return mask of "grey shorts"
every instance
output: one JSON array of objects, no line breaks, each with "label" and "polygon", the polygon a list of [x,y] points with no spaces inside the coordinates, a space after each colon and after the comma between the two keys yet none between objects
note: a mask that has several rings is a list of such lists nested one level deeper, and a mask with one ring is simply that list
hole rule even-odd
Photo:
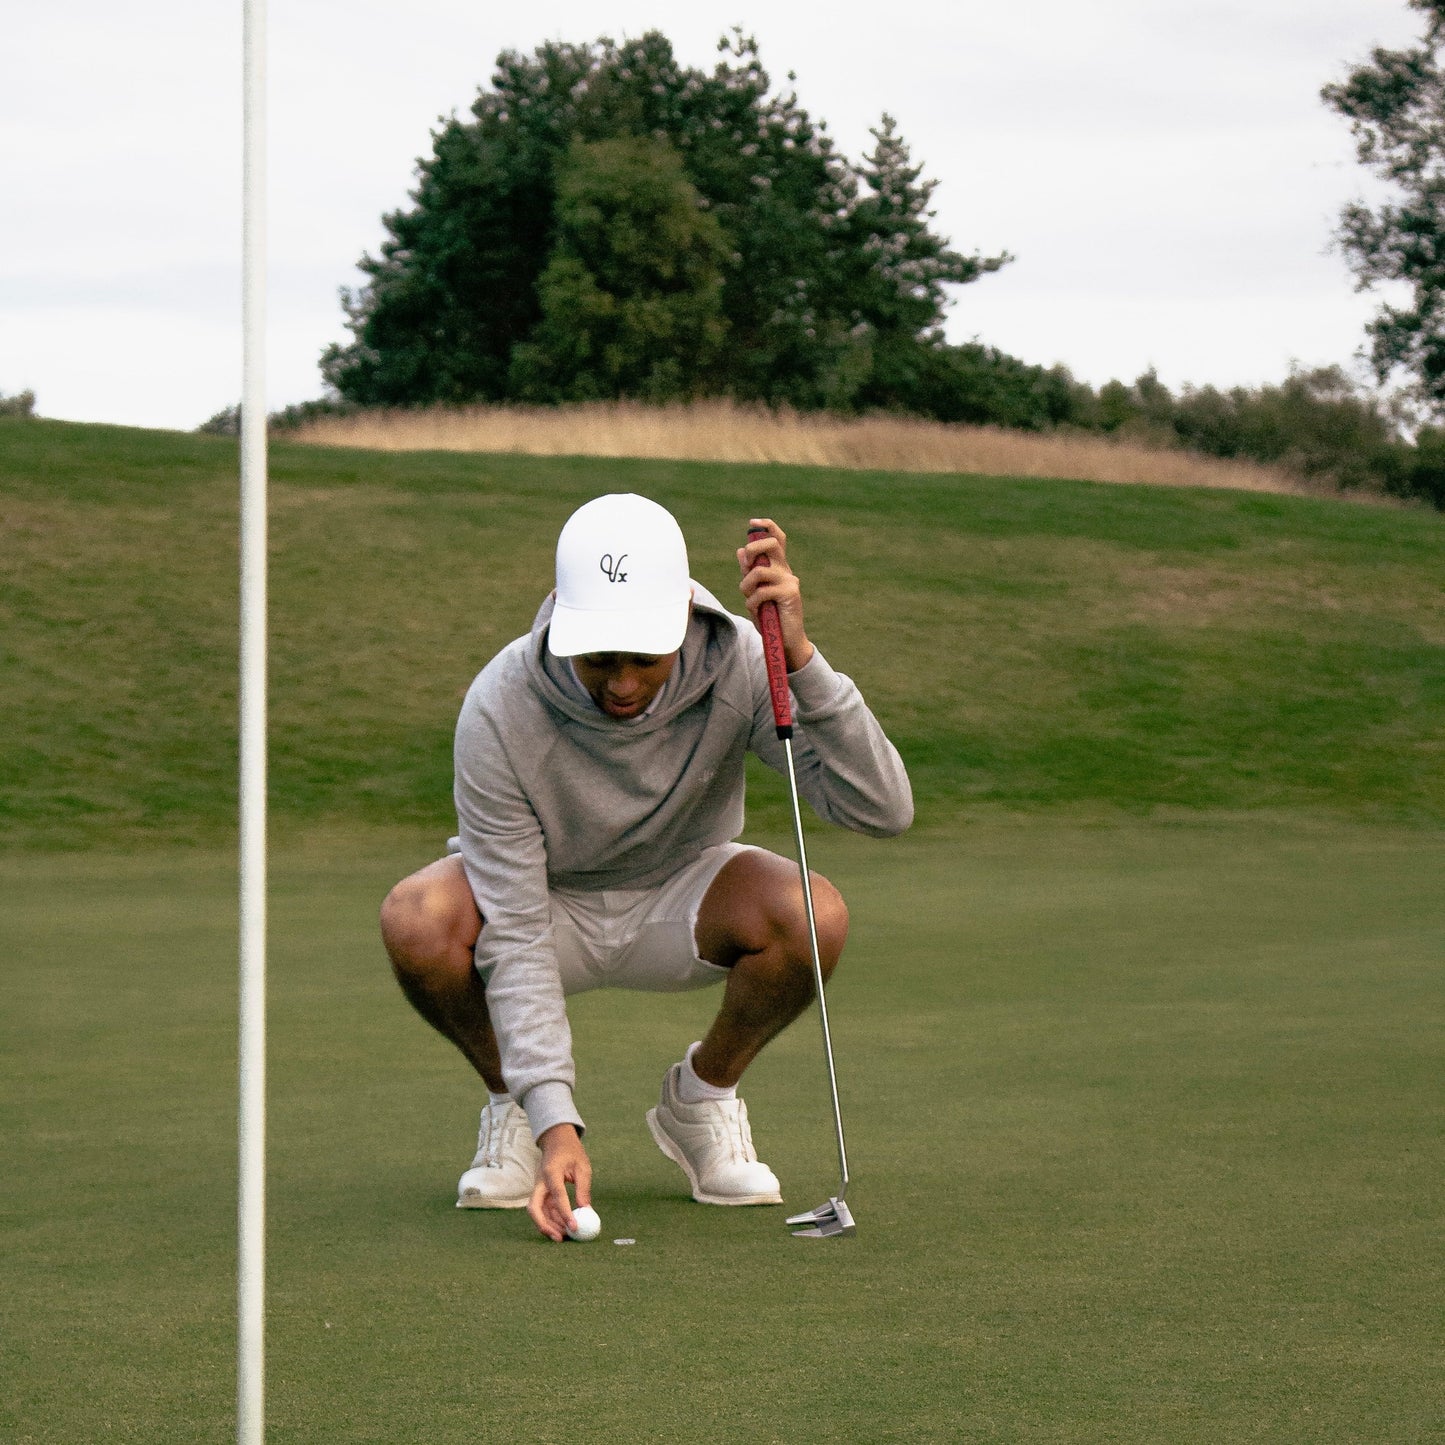
[{"label": "grey shorts", "polygon": [[564,994],[569,996],[599,988],[615,988],[657,992],[679,992],[708,986],[726,979],[730,970],[699,957],[695,933],[699,909],[709,886],[725,864],[741,853],[756,850],[750,845],[731,842],[709,848],[662,883],[646,889],[593,891],[553,889],[550,894],[552,931]]},{"label": "grey shorts", "polygon": [[747,845],[728,843],[706,849],[699,857],[658,886],[649,889],[588,892],[553,890],[550,896],[553,934],[564,992],[567,996],[597,988],[617,988],[659,992],[686,991],[725,980],[730,970],[699,957],[695,933],[700,904],[716,875],[732,857],[752,849]]}]

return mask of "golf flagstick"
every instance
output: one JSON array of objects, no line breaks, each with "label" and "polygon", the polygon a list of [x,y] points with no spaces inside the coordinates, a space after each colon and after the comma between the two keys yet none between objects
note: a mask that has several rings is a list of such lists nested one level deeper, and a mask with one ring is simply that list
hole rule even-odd
[{"label": "golf flagstick", "polygon": [[267,423],[265,405],[265,85],[266,29],[265,0],[243,0],[243,390],[240,421],[241,527],[239,726],[239,976],[238,1111],[237,1445],[260,1445],[264,1439],[265,1278],[267,814]]},{"label": "golf flagstick", "polygon": [[[857,1228],[844,1198],[849,1180],[846,1151],[812,897],[792,747],[792,711],[778,606],[767,600],[758,607],[758,624],[762,639],[774,720],[779,740],[783,743],[793,814],[795,837],[808,927],[812,963],[833,1114],[840,1175],[839,1192],[812,1211],[788,1217],[786,1224],[808,1226],[794,1230],[795,1236],[817,1238],[853,1234]],[[749,542],[769,535],[764,529],[749,529]]]}]

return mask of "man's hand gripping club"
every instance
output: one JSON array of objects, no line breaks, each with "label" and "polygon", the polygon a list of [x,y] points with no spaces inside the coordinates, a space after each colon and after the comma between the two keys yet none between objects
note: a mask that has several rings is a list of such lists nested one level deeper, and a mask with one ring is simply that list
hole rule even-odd
[{"label": "man's hand gripping club", "polygon": [[756,518],[749,521],[749,532],[767,534],[752,537],[736,554],[743,575],[739,586],[750,614],[756,625],[761,604],[771,601],[777,604],[787,668],[790,673],[800,670],[811,659],[814,649],[805,632],[800,582],[786,558],[786,534],[772,519]]}]

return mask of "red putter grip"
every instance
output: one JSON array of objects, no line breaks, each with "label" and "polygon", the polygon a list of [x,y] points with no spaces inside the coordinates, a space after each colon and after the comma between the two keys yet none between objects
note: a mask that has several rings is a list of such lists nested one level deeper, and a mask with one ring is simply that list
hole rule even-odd
[{"label": "red putter grip", "polygon": [[[762,639],[772,707],[778,738],[783,739],[791,737],[792,731],[791,697],[787,679],[787,667],[777,602],[765,601],[758,608],[758,624]],[[748,530],[748,541],[770,536],[767,531],[761,528]],[[755,567],[763,559],[759,558],[752,563]]]}]

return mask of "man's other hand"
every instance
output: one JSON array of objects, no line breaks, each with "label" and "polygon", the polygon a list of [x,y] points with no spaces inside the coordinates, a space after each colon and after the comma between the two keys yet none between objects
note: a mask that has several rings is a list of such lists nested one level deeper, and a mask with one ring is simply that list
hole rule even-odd
[{"label": "man's other hand", "polygon": [[542,1234],[555,1242],[561,1242],[576,1223],[567,1186],[572,1185],[577,1205],[590,1205],[591,1164],[575,1125],[560,1122],[547,1130],[538,1139],[542,1154],[535,1185],[527,1210]]}]

